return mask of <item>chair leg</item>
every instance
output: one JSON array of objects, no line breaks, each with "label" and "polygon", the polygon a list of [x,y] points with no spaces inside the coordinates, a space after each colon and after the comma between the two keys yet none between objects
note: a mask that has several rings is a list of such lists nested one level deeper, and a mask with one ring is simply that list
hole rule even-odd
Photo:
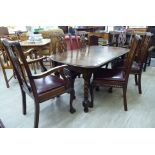
[{"label": "chair leg", "polygon": [[96,91],[100,91],[100,87],[98,86],[96,86]]},{"label": "chair leg", "polygon": [[5,72],[4,66],[0,57],[0,62],[2,69],[2,70],[6,84],[7,88],[11,87],[9,85],[9,83],[7,77],[6,70]]},{"label": "chair leg", "polygon": [[71,83],[71,87],[73,90],[73,99],[76,99],[74,87],[75,79],[77,77],[72,77]]},{"label": "chair leg", "polygon": [[137,76],[137,74],[135,74],[135,85],[138,85]]},{"label": "chair leg", "polygon": [[111,86],[108,90],[109,93],[112,93],[113,89]]},{"label": "chair leg", "polygon": [[148,57],[146,57],[146,59],[144,63],[143,71],[145,72],[146,71],[147,61]]},{"label": "chair leg", "polygon": [[26,94],[23,90],[21,91],[22,95],[22,104],[23,114],[26,115]]},{"label": "chair leg", "polygon": [[9,83],[7,77],[7,75],[4,68],[2,68],[3,73],[5,81],[7,88],[11,87],[9,85]]},{"label": "chair leg", "polygon": [[139,94],[142,94],[141,83],[141,74],[139,74],[138,77],[138,86]]},{"label": "chair leg", "polygon": [[39,120],[40,106],[38,102],[35,102],[35,109],[34,122],[34,128],[38,128]]},{"label": "chair leg", "polygon": [[72,89],[70,93],[70,113],[72,113],[76,112],[76,111],[73,106],[74,94],[74,90]]},{"label": "chair leg", "polygon": [[[89,107],[94,107],[94,95],[93,91],[94,87],[92,83],[90,86],[90,95],[91,99]],[[96,86],[96,88],[97,88],[97,87]],[[98,88],[99,88],[99,87],[98,86]]]},{"label": "chair leg", "polygon": [[151,62],[151,55],[149,54],[148,62],[148,66],[150,66]]},{"label": "chair leg", "polygon": [[124,86],[123,89],[123,94],[124,106],[124,110],[127,111],[128,110],[127,105],[127,101],[126,96],[127,86]]}]

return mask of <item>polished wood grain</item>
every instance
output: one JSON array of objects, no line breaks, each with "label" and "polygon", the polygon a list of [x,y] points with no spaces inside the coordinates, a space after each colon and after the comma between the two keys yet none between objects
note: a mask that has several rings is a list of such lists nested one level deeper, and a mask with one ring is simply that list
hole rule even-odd
[{"label": "polished wood grain", "polygon": [[88,46],[90,47],[86,47],[86,49],[79,49],[71,51],[68,51],[60,54],[58,53],[54,55],[51,56],[51,59],[54,61],[70,65],[77,67],[90,68],[95,68],[99,67],[116,58],[125,54],[130,50],[128,49],[116,47],[100,46]]},{"label": "polished wood grain", "polygon": [[50,57],[52,61],[57,62],[61,64],[66,64],[70,66],[70,70],[71,69],[82,74],[83,75],[84,83],[84,89],[83,87],[84,95],[84,99],[83,104],[85,113],[86,112],[88,112],[88,106],[91,107],[92,107],[89,100],[89,95],[90,79],[92,75],[92,74],[97,68],[102,66],[108,62],[112,61],[112,60],[125,54],[128,53],[129,49],[122,48],[118,47],[100,46],[88,46],[88,47],[81,49],[74,50],[61,53],[58,52]]}]

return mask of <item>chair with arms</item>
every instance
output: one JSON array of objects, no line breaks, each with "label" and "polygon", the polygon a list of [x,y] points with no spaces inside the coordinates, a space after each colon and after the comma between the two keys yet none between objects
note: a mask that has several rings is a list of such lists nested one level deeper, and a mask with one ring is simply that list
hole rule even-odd
[{"label": "chair with arms", "polygon": [[[20,87],[22,96],[23,113],[25,116],[26,112],[26,94],[27,94],[33,99],[35,104],[34,127],[38,127],[39,119],[40,107],[40,103],[41,103],[54,97],[65,93],[69,93],[70,95],[70,112],[74,114],[75,110],[72,105],[73,99],[73,88],[71,87],[70,80],[71,80],[69,75],[67,70],[65,70],[66,66],[66,65],[56,67],[51,69],[47,71],[47,70],[43,64],[43,59],[47,57],[37,58],[39,59],[29,61],[29,63],[39,62],[41,66],[43,72],[39,74],[32,75],[32,74],[27,61],[26,60],[19,42],[14,41],[12,42],[5,39],[2,42],[6,50],[14,68]],[[26,79],[23,72],[23,66],[25,70],[28,77],[28,82]],[[58,71],[61,77],[58,77],[53,74]],[[22,61],[23,65],[19,62],[19,58]]]},{"label": "chair with arms", "polygon": [[126,96],[128,81],[129,75],[131,68],[132,63],[134,59],[136,52],[135,52],[138,47],[140,42],[140,38],[137,36],[135,36],[135,37],[130,50],[127,56],[126,61],[124,65],[124,68],[120,69],[115,69],[99,68],[94,74],[94,78],[91,84],[90,92],[91,96],[91,101],[93,106],[94,98],[94,96],[93,91],[94,87],[99,86],[105,86],[110,87],[123,88],[124,107],[124,110],[127,111],[127,101]]}]

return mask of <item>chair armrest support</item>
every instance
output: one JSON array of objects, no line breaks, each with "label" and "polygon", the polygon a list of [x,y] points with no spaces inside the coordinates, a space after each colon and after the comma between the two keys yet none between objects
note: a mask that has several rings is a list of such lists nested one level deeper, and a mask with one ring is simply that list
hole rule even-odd
[{"label": "chair armrest support", "polygon": [[47,58],[48,57],[44,56],[43,57],[31,60],[28,61],[28,64],[34,63],[42,61],[42,60]]},{"label": "chair armrest support", "polygon": [[30,54],[32,54],[32,52],[36,51],[32,48],[26,51],[24,51],[24,55],[27,56]]},{"label": "chair armrest support", "polygon": [[67,67],[67,65],[60,65],[62,66],[58,66],[49,70],[42,73],[38,74],[32,76],[33,79],[38,79],[46,76],[51,74],[55,72],[59,72],[60,74],[63,73],[65,67]]}]

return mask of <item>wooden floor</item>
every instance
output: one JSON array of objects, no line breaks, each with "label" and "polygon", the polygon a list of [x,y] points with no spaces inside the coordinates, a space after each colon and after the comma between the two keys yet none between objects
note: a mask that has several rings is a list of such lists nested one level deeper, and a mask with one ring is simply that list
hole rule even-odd
[{"label": "wooden floor", "polygon": [[[129,79],[128,92],[127,90],[128,110],[126,113],[123,109],[122,89],[114,89],[112,94],[108,93],[107,88],[102,88],[100,92],[95,92],[95,104],[93,109],[90,109],[89,113],[84,113],[82,104],[83,96],[83,82],[82,78],[77,78],[75,83],[76,93],[76,99],[74,102],[74,106],[76,109],[76,113],[72,114],[69,113],[69,95],[67,94],[61,96],[61,97],[50,100],[41,104],[40,120],[39,127],[44,128],[154,128],[155,126],[155,67],[148,67],[146,72],[143,73],[142,78],[142,95],[138,94],[138,90],[134,83],[134,77],[131,75]],[[1,70],[0,71],[0,116],[6,128],[29,128],[33,127],[34,113],[34,105],[32,100],[27,96],[27,116],[22,115],[21,98],[20,90],[16,79],[13,79],[10,84],[11,87],[8,89],[6,88]]]}]

